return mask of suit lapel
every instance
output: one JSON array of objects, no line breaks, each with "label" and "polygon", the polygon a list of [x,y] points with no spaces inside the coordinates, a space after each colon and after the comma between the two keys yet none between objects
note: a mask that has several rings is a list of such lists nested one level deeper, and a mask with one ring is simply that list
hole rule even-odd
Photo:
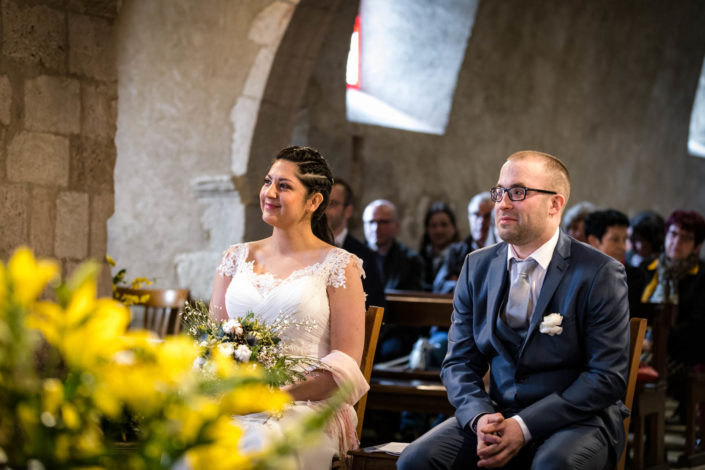
[{"label": "suit lapel", "polygon": [[504,285],[507,281],[507,253],[508,245],[504,242],[501,247],[497,250],[496,255],[490,264],[487,276],[489,283],[487,301],[487,314],[486,325],[490,330],[490,341],[497,352],[513,363],[515,359],[513,355],[508,351],[500,339],[497,332],[497,323],[502,300],[501,295],[504,290]]},{"label": "suit lapel", "polygon": [[559,235],[559,238],[550,263],[537,301],[531,317],[527,334],[524,343],[520,352],[520,357],[523,352],[525,347],[538,328],[547,307],[563,277],[569,265],[570,249],[570,238],[561,231]]}]

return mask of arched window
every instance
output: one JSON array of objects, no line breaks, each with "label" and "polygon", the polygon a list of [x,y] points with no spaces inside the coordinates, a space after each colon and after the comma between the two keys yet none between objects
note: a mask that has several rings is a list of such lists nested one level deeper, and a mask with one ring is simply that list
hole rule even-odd
[{"label": "arched window", "polygon": [[704,60],[692,110],[689,132],[688,147],[689,154],[705,158],[705,60]]},{"label": "arched window", "polygon": [[458,74],[464,58],[466,46],[470,36],[479,0],[456,0],[452,2],[430,2],[426,0],[362,0],[348,58],[348,85],[356,69],[353,60],[357,59],[357,80],[347,88],[346,110],[349,121],[441,135],[445,130],[452,105]]},{"label": "arched window", "polygon": [[346,82],[348,87],[358,89],[360,88],[360,18],[358,14],[355,20],[354,30],[351,36],[350,47],[347,60],[346,77]]}]

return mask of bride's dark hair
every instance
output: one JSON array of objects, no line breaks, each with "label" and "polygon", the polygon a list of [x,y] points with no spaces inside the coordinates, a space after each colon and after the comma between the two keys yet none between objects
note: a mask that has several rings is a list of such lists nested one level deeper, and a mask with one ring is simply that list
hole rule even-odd
[{"label": "bride's dark hair", "polygon": [[323,196],[323,200],[316,210],[312,215],[311,226],[314,235],[328,243],[333,244],[334,238],[331,230],[328,225],[326,213],[333,181],[332,173],[324,157],[316,150],[310,147],[290,146],[282,150],[275,156],[274,161],[285,160],[295,163],[298,168],[298,178],[308,190],[308,196],[319,193]]}]

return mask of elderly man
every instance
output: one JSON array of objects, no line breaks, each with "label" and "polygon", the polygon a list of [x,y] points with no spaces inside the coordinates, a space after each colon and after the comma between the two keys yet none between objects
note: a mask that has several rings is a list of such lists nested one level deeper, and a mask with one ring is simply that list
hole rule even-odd
[{"label": "elderly man", "polygon": [[334,236],[335,245],[344,249],[360,258],[363,262],[363,268],[365,272],[365,276],[362,281],[366,296],[366,304],[385,307],[384,288],[374,252],[363,243],[349,233],[348,228],[348,223],[354,212],[354,195],[348,183],[341,179],[335,178],[330,195],[329,203],[326,212],[328,223]]},{"label": "elderly man", "polygon": [[384,279],[385,290],[391,289],[404,290],[422,290],[423,284],[424,263],[422,257],[395,239],[400,229],[400,225],[397,215],[396,207],[390,201],[379,199],[368,204],[363,213],[364,232],[369,247],[377,253],[377,262]]},{"label": "elderly man", "polygon": [[[556,157],[528,150],[511,155],[503,165],[496,186],[491,189],[497,233],[504,242],[473,252],[467,257],[455,291],[448,350],[441,374],[451,404],[457,409],[455,415],[410,445],[402,454],[397,467],[402,470],[418,469],[525,468],[542,469],[612,469],[625,446],[623,419],[628,412],[620,400],[625,393],[629,339],[627,289],[623,264],[566,235],[559,229],[561,214],[570,194],[568,169]],[[482,379],[489,366],[491,385],[487,394]]]},{"label": "elderly man", "polygon": [[[368,244],[376,253],[377,262],[384,279],[385,290],[389,289],[404,290],[422,290],[424,267],[423,259],[415,252],[396,240],[400,227],[395,206],[388,200],[376,200],[367,205],[363,213],[364,232]],[[396,325],[384,325],[381,330],[377,351],[375,357],[376,361],[387,361],[409,353],[415,341],[423,330],[419,328]]]},{"label": "elderly man", "polygon": [[491,238],[491,215],[494,205],[489,192],[484,192],[475,195],[468,204],[468,215],[470,234],[466,239],[450,246],[442,265],[437,274],[433,284],[433,291],[440,293],[452,293],[454,289],[466,256],[474,250],[484,247]]}]

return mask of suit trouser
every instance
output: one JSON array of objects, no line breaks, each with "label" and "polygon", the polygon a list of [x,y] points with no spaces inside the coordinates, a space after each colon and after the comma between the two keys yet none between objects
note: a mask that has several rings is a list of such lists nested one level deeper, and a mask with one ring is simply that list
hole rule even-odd
[{"label": "suit trouser", "polygon": [[[613,468],[616,463],[614,452],[609,448],[608,441],[602,429],[591,425],[582,425],[578,423],[561,429],[551,436],[541,441],[531,441],[503,468],[508,469],[564,470],[569,469],[582,469],[601,470]],[[401,455],[397,463],[397,470],[425,470],[429,469],[444,470],[464,470],[476,468],[477,458],[477,439],[474,433],[461,428],[454,416],[431,430],[409,445]]]}]

